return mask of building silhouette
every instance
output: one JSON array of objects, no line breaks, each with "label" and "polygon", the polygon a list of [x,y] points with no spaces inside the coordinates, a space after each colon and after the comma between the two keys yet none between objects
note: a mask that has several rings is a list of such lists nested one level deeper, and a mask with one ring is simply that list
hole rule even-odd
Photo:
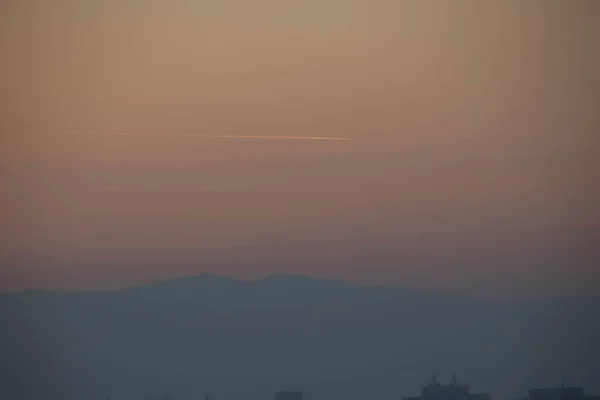
[{"label": "building silhouette", "polygon": [[529,391],[527,400],[600,400],[600,396],[585,396],[583,388],[579,387],[567,386],[562,385],[558,388],[548,388],[542,389],[538,388],[530,390]]},{"label": "building silhouette", "polygon": [[275,400],[303,400],[303,393],[299,391],[283,391],[275,394]]},{"label": "building silhouette", "polygon": [[468,384],[462,384],[456,381],[456,375],[453,375],[452,380],[449,384],[445,385],[438,382],[435,375],[434,375],[431,382],[427,385],[421,388],[421,396],[413,397],[406,397],[402,400],[490,400],[490,394],[471,394]]}]

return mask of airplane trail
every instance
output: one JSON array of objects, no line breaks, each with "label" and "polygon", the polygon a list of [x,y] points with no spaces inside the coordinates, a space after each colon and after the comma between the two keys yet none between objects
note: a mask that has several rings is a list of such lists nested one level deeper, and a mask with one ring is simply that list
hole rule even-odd
[{"label": "airplane trail", "polygon": [[186,137],[212,139],[249,139],[270,140],[295,140],[340,141],[349,141],[354,140],[353,138],[343,137],[309,136],[279,136],[275,135],[271,136],[263,135],[208,135],[186,134],[176,134],[154,133],[87,133],[83,134],[70,134],[73,136],[128,136],[151,137],[157,136],[162,137]]}]

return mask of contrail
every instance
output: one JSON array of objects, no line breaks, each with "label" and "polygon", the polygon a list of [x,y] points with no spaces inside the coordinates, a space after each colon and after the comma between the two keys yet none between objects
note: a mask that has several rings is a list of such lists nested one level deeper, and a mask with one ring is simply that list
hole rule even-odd
[{"label": "contrail", "polygon": [[354,138],[342,137],[307,136],[281,136],[273,135],[275,136],[257,135],[208,135],[186,134],[176,134],[154,133],[84,133],[82,134],[69,134],[76,136],[135,136],[148,137],[152,136],[173,137],[186,137],[212,139],[241,139],[284,140],[309,140],[332,141],[350,141]]}]

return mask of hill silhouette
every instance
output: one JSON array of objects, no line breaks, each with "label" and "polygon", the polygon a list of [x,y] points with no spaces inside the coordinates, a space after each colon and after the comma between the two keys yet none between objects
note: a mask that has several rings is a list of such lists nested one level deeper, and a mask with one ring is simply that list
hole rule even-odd
[{"label": "hill silhouette", "polygon": [[598,298],[570,298],[514,302],[491,302],[454,294],[413,292],[399,287],[375,287],[290,275],[273,275],[253,283],[212,275],[200,275],[121,290],[88,292],[23,292],[0,296],[0,398],[47,399],[133,399],[168,394],[173,398],[203,398],[208,391],[218,400],[269,399],[274,391],[288,389],[305,391],[308,399],[333,399],[394,398],[415,394],[433,372],[443,377],[454,372],[470,382],[474,390],[491,391],[493,398],[523,397],[529,387],[554,385],[563,380],[586,387],[591,393],[600,391],[600,364],[599,351],[600,323]]}]

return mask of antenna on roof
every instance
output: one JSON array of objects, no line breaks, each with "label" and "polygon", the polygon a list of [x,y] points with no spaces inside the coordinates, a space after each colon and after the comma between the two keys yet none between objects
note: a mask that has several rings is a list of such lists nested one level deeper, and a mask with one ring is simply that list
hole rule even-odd
[{"label": "antenna on roof", "polygon": [[452,382],[454,386],[455,384],[455,387],[457,383],[456,378],[456,374],[453,374],[452,377]]}]

